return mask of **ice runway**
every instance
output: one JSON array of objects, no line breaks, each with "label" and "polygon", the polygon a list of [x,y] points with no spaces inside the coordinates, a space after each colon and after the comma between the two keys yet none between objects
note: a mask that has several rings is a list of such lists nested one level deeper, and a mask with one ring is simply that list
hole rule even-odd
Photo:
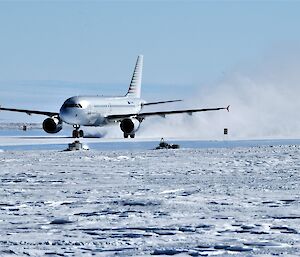
[{"label": "ice runway", "polygon": [[300,145],[272,146],[257,147],[163,150],[156,151],[148,150],[91,151],[83,152],[35,151],[5,151],[0,154],[1,185],[0,190],[0,256],[131,256],[164,255],[193,256],[232,256],[270,256],[274,255],[291,256],[299,256],[300,248],[300,198],[299,191]]},{"label": "ice runway", "polygon": [[[43,136],[34,134],[31,136],[3,136],[0,132],[0,149],[7,150],[61,150],[66,149],[67,145],[75,140],[74,138],[63,136]],[[179,144],[183,148],[192,148],[196,149],[201,148],[228,148],[243,147],[266,146],[293,145],[300,145],[300,139],[276,139],[254,140],[229,140],[225,139],[213,140],[203,140],[192,138],[166,138],[167,142]],[[159,143],[161,138],[137,138],[133,139],[113,138],[80,138],[80,142],[89,145],[91,149],[98,150],[145,150],[154,149]]]}]

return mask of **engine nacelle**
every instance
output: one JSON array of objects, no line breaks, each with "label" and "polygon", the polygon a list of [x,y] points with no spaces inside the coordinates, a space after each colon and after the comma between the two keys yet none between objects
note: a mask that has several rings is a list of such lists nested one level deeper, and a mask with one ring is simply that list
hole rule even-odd
[{"label": "engine nacelle", "polygon": [[133,118],[132,119],[128,118],[125,118],[127,119],[122,120],[120,124],[120,127],[123,132],[127,134],[131,134],[135,132],[139,129],[140,125],[140,123],[137,119]]},{"label": "engine nacelle", "polygon": [[62,121],[58,118],[60,117],[52,117],[44,120],[43,124],[43,128],[45,132],[52,134],[57,133],[62,129]]}]

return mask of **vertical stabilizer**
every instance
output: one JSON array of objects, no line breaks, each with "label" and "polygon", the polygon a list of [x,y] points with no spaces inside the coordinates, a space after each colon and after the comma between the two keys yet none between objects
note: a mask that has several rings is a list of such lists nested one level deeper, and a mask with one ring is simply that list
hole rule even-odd
[{"label": "vertical stabilizer", "polygon": [[140,98],[141,94],[141,84],[142,78],[143,60],[143,55],[139,55],[137,59],[137,60],[134,71],[131,81],[128,91],[126,95],[128,97],[136,98]]}]

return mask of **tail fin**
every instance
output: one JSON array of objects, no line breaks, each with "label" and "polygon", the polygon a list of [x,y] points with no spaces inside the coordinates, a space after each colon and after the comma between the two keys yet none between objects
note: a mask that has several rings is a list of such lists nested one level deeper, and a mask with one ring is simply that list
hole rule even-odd
[{"label": "tail fin", "polygon": [[131,81],[128,91],[126,95],[128,97],[136,98],[140,98],[141,94],[141,84],[142,78],[143,60],[143,55],[139,55],[137,59],[137,60],[134,71]]}]

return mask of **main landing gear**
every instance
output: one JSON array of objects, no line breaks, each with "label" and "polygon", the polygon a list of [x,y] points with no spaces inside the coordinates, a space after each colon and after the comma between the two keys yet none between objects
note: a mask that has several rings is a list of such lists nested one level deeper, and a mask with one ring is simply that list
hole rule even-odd
[{"label": "main landing gear", "polygon": [[124,138],[128,138],[130,135],[130,138],[135,138],[135,134],[131,134],[125,133],[123,134],[124,136]]},{"label": "main landing gear", "polygon": [[84,134],[83,130],[78,130],[80,129],[80,125],[73,125],[74,129],[72,133],[72,137],[75,138],[79,138],[84,136]]}]

